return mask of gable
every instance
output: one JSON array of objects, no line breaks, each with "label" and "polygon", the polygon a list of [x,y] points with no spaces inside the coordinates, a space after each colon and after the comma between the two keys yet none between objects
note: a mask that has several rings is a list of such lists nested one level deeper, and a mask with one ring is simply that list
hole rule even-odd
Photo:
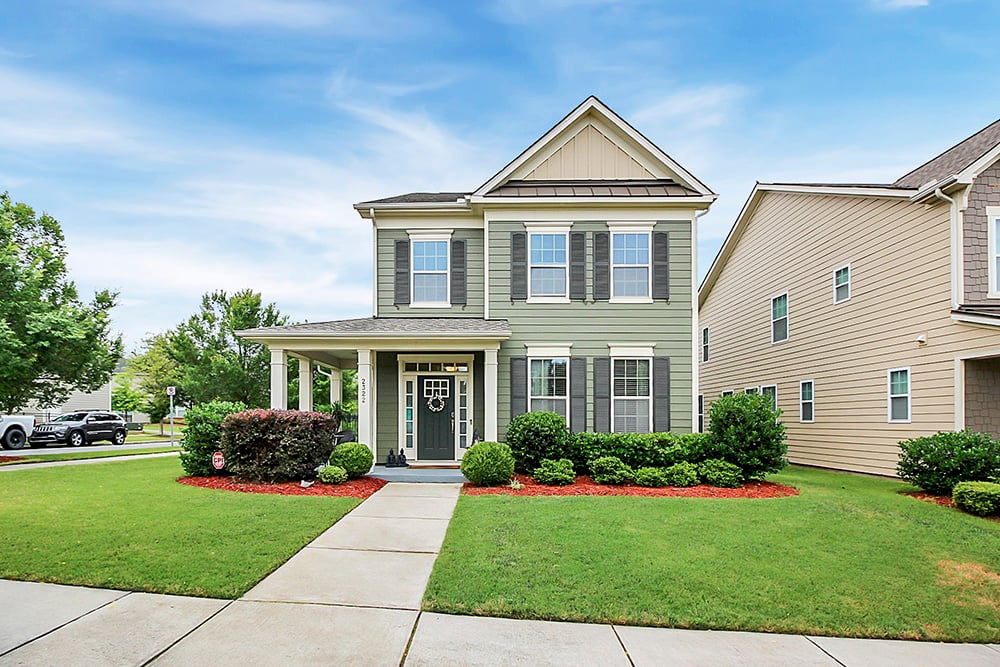
[{"label": "gable", "polygon": [[602,179],[655,179],[655,175],[645,168],[619,145],[591,124],[587,124],[568,141],[537,166],[523,176],[523,180],[579,180]]}]

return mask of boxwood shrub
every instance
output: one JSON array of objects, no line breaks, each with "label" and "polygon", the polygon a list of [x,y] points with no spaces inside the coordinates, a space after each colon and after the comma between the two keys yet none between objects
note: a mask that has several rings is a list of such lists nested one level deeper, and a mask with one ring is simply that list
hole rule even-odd
[{"label": "boxwood shrub", "polygon": [[510,447],[503,443],[487,441],[481,441],[474,445],[465,452],[460,467],[463,474],[469,481],[478,486],[495,486],[505,484],[510,480],[514,473],[515,459]]},{"label": "boxwood shrub", "polygon": [[555,412],[537,411],[520,414],[511,420],[506,430],[506,442],[514,455],[516,464],[520,470],[533,471],[545,459],[558,460],[567,456],[570,436],[565,419]]},{"label": "boxwood shrub", "polygon": [[779,421],[780,413],[772,409],[770,397],[758,394],[736,394],[717,398],[710,407],[710,437],[717,455],[711,458],[722,458],[740,467],[745,479],[760,479],[769,473],[776,472],[788,465],[785,457],[787,450],[784,425]]},{"label": "boxwood shrub", "polygon": [[222,422],[220,448],[225,457],[227,469],[234,475],[251,481],[278,482],[314,478],[316,468],[327,462],[334,445],[333,436],[339,425],[334,417],[321,413],[292,410],[262,410],[258,409],[231,414]]},{"label": "boxwood shrub", "polygon": [[340,484],[345,482],[348,478],[347,472],[343,467],[332,465],[328,465],[320,469],[317,476],[320,482],[328,484]]},{"label": "boxwood shrub", "polygon": [[246,410],[246,406],[240,402],[230,402],[217,400],[193,406],[187,410],[186,416],[187,426],[184,433],[180,458],[182,467],[188,476],[213,476],[227,473],[215,469],[211,462],[213,454],[220,449],[222,423],[228,415]]},{"label": "boxwood shrub", "polygon": [[669,486],[669,481],[666,469],[654,467],[643,467],[636,470],[634,480],[637,485],[647,487],[662,487]]},{"label": "boxwood shrub", "polygon": [[699,480],[698,470],[695,464],[688,462],[680,462],[666,468],[664,472],[664,476],[669,486],[682,487],[687,487],[697,485]]},{"label": "boxwood shrub", "polygon": [[594,460],[589,463],[589,468],[593,481],[598,484],[620,485],[632,482],[634,478],[634,470],[615,456],[603,456]]},{"label": "boxwood shrub", "polygon": [[572,484],[576,481],[576,474],[572,460],[566,459],[553,460],[551,459],[544,459],[536,469],[533,474],[534,480],[540,484],[549,485],[556,485],[560,486]]},{"label": "boxwood shrub", "polygon": [[900,442],[901,453],[897,468],[900,477],[927,492],[939,495],[950,495],[956,484],[965,481],[985,481],[1000,476],[1000,444],[988,435],[963,430],[958,432],[941,432]]},{"label": "boxwood shrub", "polygon": [[1000,483],[977,481],[961,482],[955,485],[952,496],[955,503],[960,509],[978,516],[1000,515]]},{"label": "boxwood shrub", "polygon": [[336,446],[329,458],[329,465],[343,468],[350,479],[356,479],[368,473],[373,465],[373,454],[366,444],[354,442],[347,442]]},{"label": "boxwood shrub", "polygon": [[698,475],[703,482],[713,487],[732,488],[736,488],[742,486],[743,482],[743,476],[740,468],[736,465],[721,459],[710,459],[702,462],[698,466]]},{"label": "boxwood shrub", "polygon": [[666,432],[642,434],[630,433],[603,433],[583,432],[572,435],[569,445],[569,456],[578,472],[585,473],[590,461],[606,456],[615,456],[634,469],[645,467],[665,467],[684,461],[697,463],[706,459],[719,456],[707,433],[677,434]]}]

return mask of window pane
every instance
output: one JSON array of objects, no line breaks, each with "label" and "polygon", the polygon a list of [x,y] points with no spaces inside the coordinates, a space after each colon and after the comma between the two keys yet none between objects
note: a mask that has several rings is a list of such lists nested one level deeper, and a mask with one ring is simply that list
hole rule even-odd
[{"label": "window pane", "polygon": [[775,342],[786,340],[788,336],[787,327],[787,318],[782,318],[774,321],[772,324],[772,341]]},{"label": "window pane", "polygon": [[995,218],[993,222],[994,226],[994,237],[995,245],[994,252],[1000,256],[1000,218]]},{"label": "window pane", "polygon": [[531,386],[531,397],[564,397],[568,395],[567,376],[567,361],[563,359],[532,359],[531,364],[530,382]]},{"label": "window pane", "polygon": [[902,370],[900,371],[892,371],[891,376],[891,394],[896,395],[907,394],[909,390],[908,387],[908,371]]},{"label": "window pane", "polygon": [[625,297],[644,297],[648,295],[648,268],[623,268],[617,267],[613,269],[614,287],[614,295]]},{"label": "window pane", "polygon": [[849,292],[849,286],[845,284],[843,285],[838,285],[836,288],[836,299],[838,302],[843,301],[848,299],[850,295]]},{"label": "window pane", "polygon": [[811,401],[802,403],[801,408],[801,419],[804,421],[813,421],[813,404]]},{"label": "window pane", "polygon": [[615,397],[627,396],[648,397],[650,393],[650,363],[648,359],[615,359],[613,383]]},{"label": "window pane", "polygon": [[811,382],[801,383],[801,401],[811,401],[813,398],[813,385]]},{"label": "window pane", "polygon": [[447,274],[413,274],[414,283],[413,294],[413,298],[415,302],[447,302]]},{"label": "window pane", "polygon": [[620,265],[626,265],[649,264],[649,253],[648,246],[649,238],[648,234],[613,234],[613,263]]},{"label": "window pane", "polygon": [[448,271],[448,241],[418,241],[413,243],[413,271]]},{"label": "window pane", "polygon": [[537,268],[533,267],[531,270],[531,296],[564,296],[566,293],[566,272],[565,268]]},{"label": "window pane", "polygon": [[615,399],[615,417],[614,432],[633,432],[642,433],[649,432],[649,400],[629,400]]},{"label": "window pane", "polygon": [[891,419],[904,421],[908,419],[908,407],[909,399],[905,396],[900,397],[893,397],[891,400]]},{"label": "window pane", "polygon": [[835,283],[838,287],[844,285],[846,285],[849,281],[849,269],[847,266],[836,271],[835,278]]},{"label": "window pane", "polygon": [[776,320],[787,316],[787,295],[783,295],[772,300],[772,320]]},{"label": "window pane", "polygon": [[762,388],[763,395],[767,396],[771,399],[771,403],[772,409],[777,410],[777,394],[776,387],[772,386],[767,386]]},{"label": "window pane", "polygon": [[549,411],[557,413],[566,418],[566,400],[562,399],[544,399],[532,398],[530,411]]},{"label": "window pane", "polygon": [[531,234],[531,262],[533,265],[544,264],[566,264],[566,234]]}]

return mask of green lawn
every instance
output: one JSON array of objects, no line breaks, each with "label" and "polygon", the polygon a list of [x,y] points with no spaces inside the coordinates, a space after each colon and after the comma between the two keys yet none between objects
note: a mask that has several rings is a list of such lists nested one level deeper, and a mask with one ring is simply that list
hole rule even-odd
[{"label": "green lawn", "polygon": [[238,597],[358,504],[359,499],[349,498],[261,495],[207,490],[175,483],[175,479],[183,474],[177,458],[155,459],[37,470],[13,470],[0,474],[0,525],[4,526],[0,556],[0,578],[40,581],[223,598]]},{"label": "green lawn", "polygon": [[[0,461],[0,466],[27,464],[51,461],[82,460],[100,458],[172,452],[179,452],[180,448],[167,446],[137,449],[102,451],[88,451],[84,449],[68,453],[46,454],[30,455],[14,461]],[[18,456],[18,452],[2,453],[0,456]]]},{"label": "green lawn", "polygon": [[682,498],[461,496],[424,599],[424,609],[456,613],[678,627],[985,642],[1000,640],[1000,524],[897,494],[903,483],[801,468],[792,468],[770,479],[800,488],[801,496],[761,500],[688,499]]}]

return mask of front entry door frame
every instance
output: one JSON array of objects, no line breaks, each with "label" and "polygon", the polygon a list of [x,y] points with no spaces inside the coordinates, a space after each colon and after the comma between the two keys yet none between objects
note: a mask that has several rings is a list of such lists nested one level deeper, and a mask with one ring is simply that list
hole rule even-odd
[{"label": "front entry door frame", "polygon": [[[399,434],[397,449],[402,449],[410,461],[421,462],[417,455],[418,424],[419,414],[416,401],[422,400],[418,380],[419,376],[450,376],[453,382],[453,396],[452,407],[455,411],[454,444],[454,461],[460,461],[465,451],[472,445],[474,381],[473,372],[473,354],[443,354],[407,355],[399,354],[398,358]],[[464,381],[466,390],[465,429],[463,433],[460,412],[460,383]],[[407,364],[418,364],[418,370],[407,370]],[[426,370],[420,364],[441,364]],[[408,381],[414,393],[410,396],[407,391]],[[460,446],[464,437],[466,447]],[[412,405],[407,405],[408,395]],[[441,461],[427,460],[428,463]]]}]

